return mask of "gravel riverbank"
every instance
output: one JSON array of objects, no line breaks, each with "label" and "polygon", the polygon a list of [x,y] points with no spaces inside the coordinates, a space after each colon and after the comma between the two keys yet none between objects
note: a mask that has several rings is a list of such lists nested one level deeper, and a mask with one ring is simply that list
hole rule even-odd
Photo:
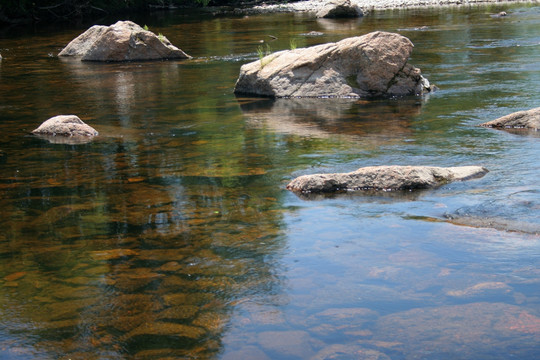
[{"label": "gravel riverbank", "polygon": [[[540,1],[530,1],[516,0],[512,1],[488,0],[351,0],[352,3],[358,5],[365,13],[370,11],[391,9],[414,8],[431,7],[454,6],[482,5],[489,4],[495,4],[500,5],[516,3],[540,3]],[[252,13],[290,12],[317,12],[331,0],[306,0],[292,3],[284,4],[260,5],[251,8],[245,12]]]}]

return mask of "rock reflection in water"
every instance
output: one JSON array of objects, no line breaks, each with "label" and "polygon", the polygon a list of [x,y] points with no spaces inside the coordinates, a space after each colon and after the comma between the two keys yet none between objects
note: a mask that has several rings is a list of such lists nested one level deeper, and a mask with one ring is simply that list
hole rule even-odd
[{"label": "rock reflection in water", "polygon": [[413,131],[410,127],[410,119],[421,112],[422,99],[412,98],[388,101],[370,101],[347,99],[299,98],[277,99],[237,98],[247,122],[250,127],[268,130],[278,133],[298,136],[304,138],[329,139],[339,135],[341,140],[348,143],[352,142],[361,144],[360,149],[366,149],[377,148],[381,146],[403,142]]},{"label": "rock reflection in water", "polygon": [[[121,120],[132,115],[134,109],[142,105],[149,106],[159,104],[161,100],[160,95],[170,87],[182,82],[179,69],[181,65],[178,61],[131,63],[110,63],[104,64],[89,62],[82,62],[76,59],[60,58],[60,62],[70,75],[74,93],[85,98],[87,106],[93,106],[96,110],[107,105],[110,101],[110,97],[113,96],[117,114]],[[155,81],[156,71],[158,68],[160,81]]]}]

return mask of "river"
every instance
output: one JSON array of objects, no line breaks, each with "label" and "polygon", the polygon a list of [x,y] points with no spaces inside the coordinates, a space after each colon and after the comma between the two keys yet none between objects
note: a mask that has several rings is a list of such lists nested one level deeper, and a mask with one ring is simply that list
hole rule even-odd
[{"label": "river", "polygon": [[[482,128],[477,124],[540,105],[540,6],[518,5],[382,11],[355,20],[317,20],[307,14],[272,14],[231,17],[194,16],[181,10],[132,18],[193,56],[191,60],[109,64],[63,61],[56,56],[65,45],[88,27],[47,26],[31,31],[7,30],[0,34],[0,218],[0,359],[532,359],[540,353],[540,137],[536,131],[508,131]],[[300,47],[335,41],[377,30],[399,32],[415,44],[411,61],[440,90],[425,97],[381,100],[293,99],[275,100],[237,97],[232,93],[241,64],[258,60],[257,48],[263,39],[273,51],[289,48],[292,39]],[[390,165],[484,166],[491,171],[482,178],[420,192],[300,197],[284,189],[287,182],[298,175],[322,172],[348,172],[363,166]],[[54,144],[29,134],[45,120],[58,114],[76,114],[101,134],[87,144]],[[503,10],[509,15],[500,19],[489,15]]]}]

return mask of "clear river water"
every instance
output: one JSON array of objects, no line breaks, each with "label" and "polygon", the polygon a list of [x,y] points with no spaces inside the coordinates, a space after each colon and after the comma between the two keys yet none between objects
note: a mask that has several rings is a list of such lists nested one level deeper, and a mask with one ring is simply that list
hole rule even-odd
[{"label": "clear river water", "polygon": [[[540,107],[540,7],[524,4],[375,12],[356,20],[317,20],[307,14],[278,14],[214,17],[175,11],[132,18],[193,56],[192,60],[124,63],[90,63],[60,60],[56,55],[68,42],[89,27],[44,26],[31,31],[7,30],[0,32],[0,212],[0,359],[534,359],[540,352],[540,133],[489,129],[476,126],[512,112]],[[234,96],[233,89],[241,64],[258,60],[257,49],[262,39],[275,51],[289,48],[292,38],[299,48],[377,31],[399,32],[416,45],[410,62],[441,89],[427,97],[379,100],[297,99],[270,100]],[[491,171],[484,177],[420,192],[301,197],[284,189],[288,181],[299,175],[322,172],[348,172],[364,166],[389,164],[449,166],[482,165]],[[99,137],[85,144],[52,143],[29,134],[45,120],[57,114],[75,114],[99,131]],[[502,19],[489,16],[502,10],[509,14]],[[117,19],[104,19],[98,23],[109,25]]]}]

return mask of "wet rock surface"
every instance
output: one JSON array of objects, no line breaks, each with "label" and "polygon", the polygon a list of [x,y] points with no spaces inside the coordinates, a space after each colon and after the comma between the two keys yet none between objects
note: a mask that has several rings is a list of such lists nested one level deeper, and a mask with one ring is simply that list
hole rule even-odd
[{"label": "wet rock surface", "polygon": [[235,93],[271,97],[386,97],[424,94],[434,89],[421,74],[420,70],[407,63],[413,49],[412,41],[398,34],[378,31],[363,36],[348,38],[335,43],[330,43],[299,49],[281,51],[267,55],[259,60],[241,66],[240,74],[235,86]]},{"label": "wet rock surface", "polygon": [[345,191],[360,191],[364,190],[375,191],[386,191],[405,190],[424,189],[433,188],[452,181],[461,181],[484,176],[489,170],[479,166],[470,166],[446,168],[422,166],[375,166],[362,168],[350,173],[318,174],[301,176],[293,180],[287,185],[287,189],[295,192],[306,193],[323,193]]},{"label": "wet rock surface", "polygon": [[69,43],[58,55],[60,57],[73,57],[78,58],[83,61],[109,61],[113,62],[126,61],[170,59],[186,59],[191,57],[170,43],[166,37],[160,34],[159,36],[149,31],[130,21],[120,21],[110,26],[95,25]]}]

